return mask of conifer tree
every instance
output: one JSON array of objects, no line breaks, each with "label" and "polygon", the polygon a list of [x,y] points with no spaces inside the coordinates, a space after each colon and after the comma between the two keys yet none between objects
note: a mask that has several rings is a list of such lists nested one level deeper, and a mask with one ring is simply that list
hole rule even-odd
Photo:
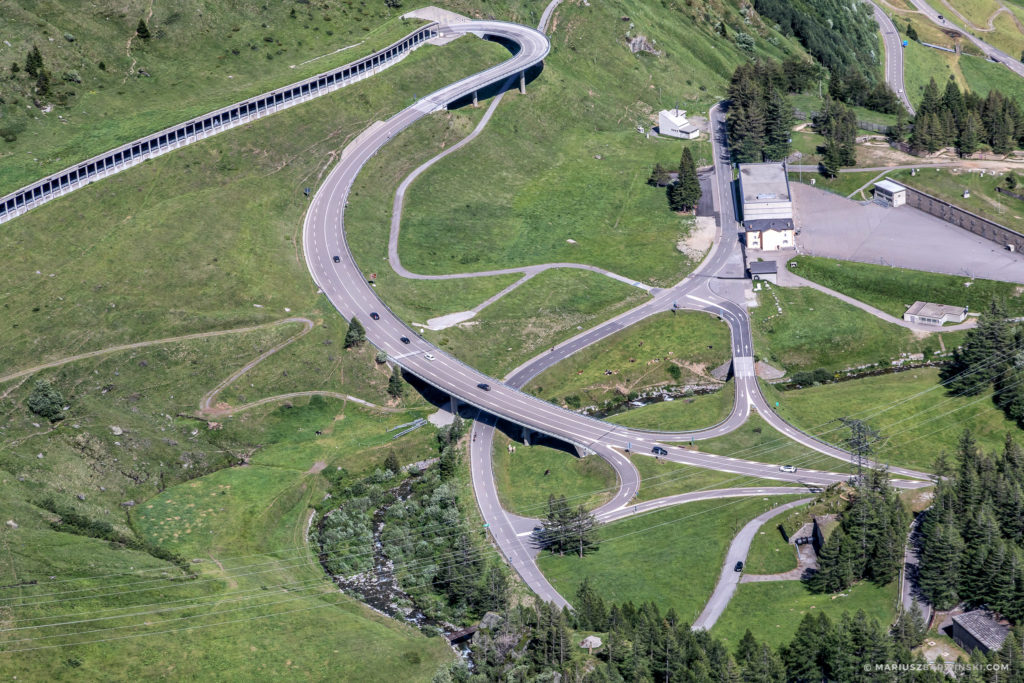
[{"label": "conifer tree", "polygon": [[151,36],[150,31],[144,19],[140,18],[136,29],[136,33],[140,38],[144,40],[148,40]]},{"label": "conifer tree", "polygon": [[395,398],[402,398],[405,390],[405,384],[403,380],[401,368],[396,364],[393,369],[391,376],[388,383],[387,392],[389,395]]},{"label": "conifer tree", "polygon": [[344,343],[344,348],[350,348],[357,347],[364,343],[366,339],[365,329],[355,316],[350,320]]}]

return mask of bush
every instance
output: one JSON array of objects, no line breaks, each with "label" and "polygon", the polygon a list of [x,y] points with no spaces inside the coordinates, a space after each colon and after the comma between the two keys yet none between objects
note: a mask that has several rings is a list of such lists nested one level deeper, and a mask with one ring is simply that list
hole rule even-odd
[{"label": "bush", "polygon": [[819,368],[813,371],[805,371],[794,373],[789,383],[804,386],[826,383],[833,379],[833,375],[827,370],[823,368]]},{"label": "bush", "polygon": [[65,418],[63,409],[64,399],[60,392],[46,380],[37,380],[27,402],[28,407],[31,412],[52,422],[60,421]]}]

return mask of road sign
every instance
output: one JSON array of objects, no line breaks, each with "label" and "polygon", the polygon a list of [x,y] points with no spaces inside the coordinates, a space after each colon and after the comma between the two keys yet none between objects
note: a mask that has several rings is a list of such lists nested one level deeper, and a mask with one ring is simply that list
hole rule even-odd
[{"label": "road sign", "polygon": [[627,451],[631,451],[631,442],[627,442],[626,449]]}]

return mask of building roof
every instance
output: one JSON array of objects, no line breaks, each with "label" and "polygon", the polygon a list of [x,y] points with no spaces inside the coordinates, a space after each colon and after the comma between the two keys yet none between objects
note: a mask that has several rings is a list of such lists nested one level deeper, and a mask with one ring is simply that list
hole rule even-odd
[{"label": "building roof", "polygon": [[905,314],[931,318],[940,319],[947,315],[954,316],[959,316],[964,313],[965,307],[961,306],[953,306],[919,301],[915,301],[908,309]]},{"label": "building roof", "polygon": [[790,202],[791,198],[787,175],[783,163],[752,163],[739,165],[739,177],[744,203],[785,202]]},{"label": "building roof", "polygon": [[959,625],[989,650],[998,650],[1010,632],[1009,628],[992,618],[989,612],[982,610],[976,610],[951,617],[952,621]]},{"label": "building roof", "polygon": [[777,231],[790,230],[794,230],[794,221],[790,218],[786,219],[778,218],[772,219],[756,219],[743,222],[745,231],[764,231],[773,230]]},{"label": "building roof", "polygon": [[889,193],[893,193],[906,190],[906,187],[887,179],[885,179],[874,184],[876,189],[881,189]]},{"label": "building roof", "polygon": [[687,123],[686,110],[671,109],[669,110],[663,110],[660,112],[660,116],[665,116],[674,124],[678,127],[686,125]]},{"label": "building roof", "polygon": [[752,275],[777,274],[777,262],[773,260],[771,261],[752,261],[749,265],[749,270]]}]

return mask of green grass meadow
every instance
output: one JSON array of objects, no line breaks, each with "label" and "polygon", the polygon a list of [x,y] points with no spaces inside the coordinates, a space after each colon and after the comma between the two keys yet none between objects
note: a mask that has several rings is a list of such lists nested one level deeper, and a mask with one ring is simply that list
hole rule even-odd
[{"label": "green grass meadow", "polygon": [[948,396],[939,384],[937,368],[922,368],[902,372],[783,392],[771,390],[770,385],[761,385],[769,401],[779,401],[779,415],[795,425],[833,443],[838,443],[847,436],[849,430],[841,429],[832,421],[839,417],[852,417],[864,420],[888,439],[876,456],[881,462],[929,471],[939,453],[953,454],[957,440],[965,428],[970,428],[980,446],[988,450],[1000,449],[1007,434],[1020,438],[1021,430],[993,405],[990,394],[972,397]]},{"label": "green grass meadow", "polygon": [[676,431],[709,427],[715,425],[728,417],[732,410],[735,392],[735,384],[731,381],[723,385],[722,389],[711,394],[683,397],[638,408],[631,408],[625,412],[610,416],[607,421],[634,428],[664,431]]},{"label": "green grass meadow", "polygon": [[729,605],[711,631],[714,636],[720,637],[729,648],[735,647],[748,629],[753,629],[759,640],[776,648],[790,641],[805,614],[823,611],[834,621],[840,619],[843,612],[854,612],[863,609],[869,618],[876,619],[885,629],[896,616],[897,581],[881,587],[867,582],[857,583],[845,593],[835,595],[810,593],[800,581],[779,581],[740,584]]},{"label": "green grass meadow", "polygon": [[[492,458],[493,470],[502,505],[507,510],[520,515],[541,518],[546,514],[549,495],[565,496],[572,507],[583,505],[588,509],[594,509],[610,499],[617,489],[617,477],[609,464],[596,455],[580,458],[571,453],[541,445],[529,446],[511,441],[499,431],[495,435]],[[508,447],[511,442],[516,452],[509,454]]]},{"label": "green grass meadow", "polygon": [[[1018,231],[1024,230],[1024,202],[1006,195],[998,194],[995,189],[1005,181],[1005,173],[981,175],[973,172],[955,173],[945,169],[923,169],[915,176],[910,176],[910,170],[892,172],[888,176],[896,181],[918,189],[1003,225]],[[969,188],[971,196],[965,199],[962,192]],[[1024,102],[1024,95],[1019,101]]]},{"label": "green grass meadow", "polygon": [[[729,332],[725,323],[705,313],[689,311],[660,313],[584,349],[535,377],[525,386],[526,390],[552,401],[565,403],[562,397],[573,394],[579,396],[582,405],[598,405],[608,400],[620,400],[630,393],[689,383],[718,383],[707,373],[730,359]],[[671,363],[680,369],[678,381],[668,372]],[[719,413],[718,406],[711,406],[708,413],[712,415]],[[658,411],[670,413],[678,409],[662,408]]]},{"label": "green grass meadow", "polygon": [[[355,7],[344,2],[333,8],[242,0],[222,5],[192,1],[161,5],[136,1],[118,4],[104,0],[87,4],[66,0],[49,3],[15,0],[4,4],[5,36],[10,46],[0,42],[6,93],[0,109],[0,129],[12,131],[17,139],[0,143],[0,196],[34,180],[139,137],[215,109],[347,63],[383,47],[414,30],[422,21],[398,19],[399,12],[380,5]],[[42,102],[54,106],[51,112],[32,106],[31,79],[24,71],[13,76],[8,69],[15,60],[24,67],[25,55],[36,44],[50,73],[53,93]],[[139,19],[153,11],[148,25],[153,36],[148,40],[132,39]],[[63,78],[72,74],[82,82],[78,83]]]},{"label": "green grass meadow", "polygon": [[581,581],[586,577],[607,602],[632,602],[656,601],[665,610],[673,608],[682,620],[693,621],[699,614],[715,586],[729,544],[736,533],[751,519],[774,506],[796,497],[773,496],[768,499],[756,498],[726,499],[689,503],[612,523],[602,528],[603,541],[597,551],[581,559],[575,555],[560,556],[541,554],[539,567],[559,592],[571,599]]},{"label": "green grass meadow", "polygon": [[[880,362],[887,366],[891,359],[899,358],[902,353],[923,352],[928,358],[940,346],[934,335],[924,339],[916,339],[909,330],[883,321],[868,313],[828,295],[809,288],[788,288],[773,286],[757,293],[759,305],[751,310],[755,347],[760,358],[791,373],[801,370],[823,368],[834,371]],[[955,346],[954,340],[946,339],[947,348]]]},{"label": "green grass meadow", "polygon": [[[957,306],[968,306],[971,311],[986,311],[992,299],[1004,303],[1009,315],[1014,317],[1024,315],[1024,301],[1018,291],[1018,286],[1011,283],[940,274],[808,256],[802,256],[793,261],[798,265],[791,270],[801,276],[876,307],[899,318],[914,301],[910,299],[934,302]],[[906,296],[911,291],[914,297]]]},{"label": "green grass meadow", "polygon": [[746,562],[744,571],[750,574],[774,574],[786,572],[798,567],[795,546],[786,542],[776,527],[777,521],[773,520],[761,528],[752,541]]}]

